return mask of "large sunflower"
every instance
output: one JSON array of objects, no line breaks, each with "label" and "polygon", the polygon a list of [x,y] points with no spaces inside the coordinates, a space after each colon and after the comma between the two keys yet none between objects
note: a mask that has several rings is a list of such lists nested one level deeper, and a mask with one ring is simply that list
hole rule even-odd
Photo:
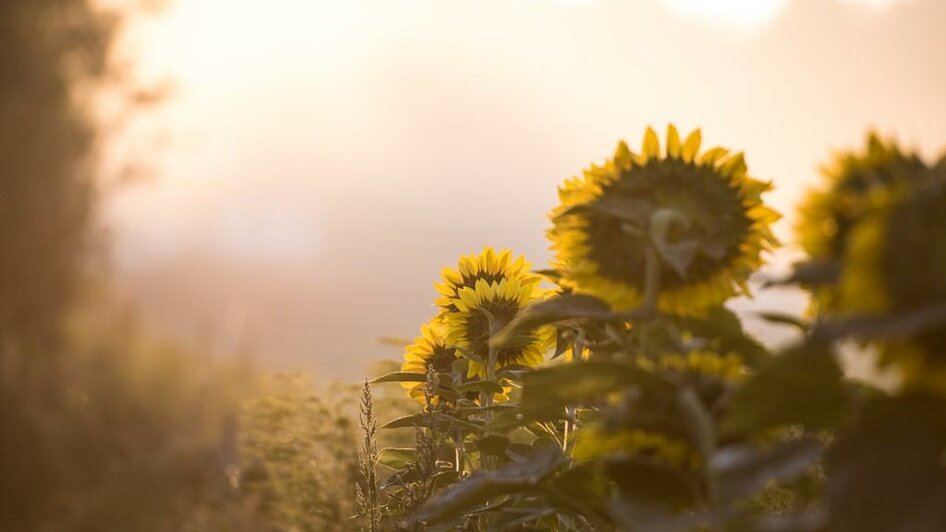
[{"label": "large sunflower", "polygon": [[[934,170],[917,176],[912,187],[891,192],[886,201],[880,201],[871,214],[863,219],[852,229],[844,256],[839,291],[839,309],[843,312],[857,315],[890,316],[905,316],[946,305],[946,181],[946,171]],[[946,390],[946,323],[939,323],[915,335],[888,339],[883,346],[884,361],[899,363],[909,385],[934,385],[937,389]]]},{"label": "large sunflower", "polygon": [[[404,355],[404,361],[401,367],[402,372],[422,374],[426,376],[431,368],[438,373],[448,373],[452,371],[454,362],[459,358],[455,348],[449,346],[446,339],[444,327],[437,318],[421,327],[421,335],[416,338],[413,344],[407,346]],[[425,403],[424,382],[402,382],[401,385],[406,389],[411,397],[423,403]]]},{"label": "large sunflower", "polygon": [[[762,264],[761,253],[777,243],[769,225],[780,216],[764,205],[760,197],[771,185],[749,177],[743,156],[718,147],[700,153],[701,133],[696,129],[682,141],[674,125],[669,125],[665,151],[651,127],[646,130],[641,154],[633,153],[622,141],[612,158],[585,171],[583,175],[567,181],[559,190],[561,204],[550,215],[554,225],[548,232],[555,254],[554,265],[562,274],[562,284],[577,292],[595,295],[622,311],[642,303],[648,250],[657,247],[661,253],[659,309],[676,314],[699,314],[702,310],[747,290],[746,282],[750,274]],[[664,227],[662,247],[653,239],[659,218],[675,220],[672,228]]]},{"label": "large sunflower", "polygon": [[[449,268],[443,270],[444,283],[437,287],[442,296],[437,303],[442,309],[441,315],[447,330],[447,342],[470,356],[469,374],[484,377],[487,372],[481,361],[489,360],[489,338],[513,319],[525,306],[546,296],[546,291],[539,287],[540,278],[529,272],[529,263],[522,257],[512,261],[509,250],[504,250],[497,254],[490,248],[485,248],[482,254],[462,257],[457,271]],[[513,364],[536,366],[541,362],[553,339],[553,331],[547,327],[539,327],[508,345],[495,351],[496,369]]]}]

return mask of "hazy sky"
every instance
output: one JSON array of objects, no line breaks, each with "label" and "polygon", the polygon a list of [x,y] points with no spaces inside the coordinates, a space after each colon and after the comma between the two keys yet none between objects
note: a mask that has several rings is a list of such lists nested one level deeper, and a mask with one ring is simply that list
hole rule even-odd
[{"label": "hazy sky", "polygon": [[[162,111],[115,146],[120,156],[147,154],[154,178],[122,189],[107,203],[120,282],[160,330],[224,349],[247,342],[276,369],[307,369],[325,377],[358,378],[368,360],[400,353],[375,341],[382,335],[412,336],[433,311],[433,284],[441,267],[487,244],[525,254],[541,268],[549,256],[543,233],[559,182],[609,155],[620,137],[637,144],[646,124],[702,127],[704,142],[745,150],[751,172],[778,187],[767,199],[787,215],[832,149],[859,146],[868,126],[890,134],[930,156],[946,144],[946,0],[465,0],[175,0],[158,19],[136,30],[127,49],[151,79],[172,79],[177,90]],[[769,296],[752,303],[754,308],[800,307],[799,298]],[[779,234],[790,241],[791,216],[780,224]],[[153,148],[156,133],[170,142]]]}]

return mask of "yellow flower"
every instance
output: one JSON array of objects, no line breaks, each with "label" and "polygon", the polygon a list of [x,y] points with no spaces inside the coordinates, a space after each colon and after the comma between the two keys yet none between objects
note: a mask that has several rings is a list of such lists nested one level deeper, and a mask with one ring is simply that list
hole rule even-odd
[{"label": "yellow flower", "polygon": [[[448,346],[443,325],[439,320],[435,319],[421,327],[421,335],[415,339],[413,344],[407,346],[404,355],[404,361],[401,367],[402,372],[427,375],[430,367],[439,373],[448,373],[452,371],[453,362],[459,358],[455,348]],[[427,382],[402,382],[401,384],[412,398],[424,404],[425,400],[424,388]]]},{"label": "yellow flower", "polygon": [[[529,272],[529,263],[522,257],[512,261],[508,249],[497,254],[490,248],[486,248],[481,255],[461,258],[458,270],[445,269],[443,273],[444,283],[437,287],[442,296],[438,301],[442,318],[447,330],[447,343],[470,355],[469,374],[485,377],[486,369],[480,361],[488,361],[490,337],[511,321],[525,306],[546,296],[546,291],[539,287],[540,278]],[[513,364],[536,366],[542,361],[553,340],[553,330],[548,327],[540,327],[495,352],[496,369]]]},{"label": "yellow flower", "polygon": [[[814,261],[835,262],[840,260],[854,238],[869,238],[864,232],[878,230],[879,226],[860,229],[860,237],[854,234],[859,223],[913,183],[927,168],[916,154],[905,152],[894,142],[881,139],[874,133],[869,133],[864,151],[858,152],[838,152],[828,165],[821,169],[827,183],[826,188],[810,191],[801,204],[799,221],[796,230],[800,244]],[[832,283],[813,287],[813,312],[838,311],[838,290]]]},{"label": "yellow flower", "polygon": [[[613,157],[601,165],[594,165],[581,176],[569,180],[558,190],[561,203],[550,215],[554,225],[548,232],[555,255],[553,265],[561,272],[564,287],[601,298],[618,310],[627,310],[642,303],[645,286],[646,255],[648,248],[658,245],[654,238],[655,230],[686,259],[678,263],[661,256],[659,308],[665,312],[687,315],[699,314],[707,308],[740,293],[748,293],[746,282],[750,274],[763,263],[761,254],[777,243],[769,225],[780,216],[764,205],[760,197],[771,185],[749,177],[742,153],[733,154],[720,147],[700,152],[701,135],[698,129],[681,141],[675,126],[669,125],[665,150],[661,150],[657,136],[650,127],[646,131],[641,154],[634,153],[621,141]],[[675,221],[657,231],[660,218]]]},{"label": "yellow flower", "polygon": [[[841,313],[862,316],[901,316],[946,304],[946,179],[946,171],[936,170],[914,177],[914,186],[889,192],[887,201],[880,202],[875,210],[863,218],[851,231],[843,259],[839,285],[838,308]],[[946,324],[941,323],[918,334],[887,339],[883,344],[883,362],[898,362],[909,387],[946,389]],[[923,382],[932,379],[939,382]]]},{"label": "yellow flower", "polygon": [[481,279],[490,284],[505,279],[518,279],[521,285],[533,284],[538,285],[542,278],[529,272],[532,264],[521,255],[513,261],[511,251],[507,249],[502,250],[498,253],[487,245],[479,255],[474,254],[461,257],[457,269],[446,267],[440,272],[444,283],[438,283],[434,286],[441,295],[435,303],[445,312],[457,311],[452,301],[458,298],[460,289],[465,288],[475,288],[476,282]]},{"label": "yellow flower", "polygon": [[908,182],[926,167],[916,154],[905,152],[893,141],[886,141],[869,132],[864,152],[838,152],[827,166],[821,168],[827,183],[826,188],[809,191],[800,208],[801,215],[796,229],[800,244],[811,257],[817,259],[838,259],[843,255],[851,230],[863,216],[871,211],[891,190]]},{"label": "yellow flower", "polygon": [[592,424],[583,428],[578,434],[574,452],[575,460],[585,461],[612,456],[624,455],[650,458],[656,461],[675,468],[687,470],[695,470],[701,467],[702,461],[698,453],[684,440],[657,432],[638,429],[623,429],[612,432],[607,430],[599,424]]}]

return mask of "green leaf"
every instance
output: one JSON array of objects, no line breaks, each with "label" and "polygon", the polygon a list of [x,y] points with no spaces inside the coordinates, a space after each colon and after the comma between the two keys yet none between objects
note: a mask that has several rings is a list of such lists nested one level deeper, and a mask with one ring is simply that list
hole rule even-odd
[{"label": "green leaf", "polygon": [[770,358],[770,354],[763,345],[746,333],[738,316],[734,312],[724,307],[720,306],[710,309],[703,317],[676,318],[675,321],[680,327],[696,337],[708,339],[711,349],[724,354],[730,352],[738,353],[750,367],[754,367]]},{"label": "green leaf", "polygon": [[484,380],[476,380],[457,385],[456,390],[462,394],[471,392],[482,393],[488,393],[499,394],[504,393],[503,387],[496,382]]},{"label": "green leaf", "polygon": [[517,338],[529,333],[539,326],[572,319],[596,319],[601,320],[614,319],[615,317],[607,303],[592,296],[577,294],[566,294],[555,298],[539,302],[525,308],[508,324],[491,339],[491,344],[496,348],[501,348],[515,342]]},{"label": "green leaf", "polygon": [[613,218],[632,225],[638,228],[642,228],[648,223],[652,207],[648,201],[621,195],[599,197],[592,202],[571,207],[557,217],[560,218],[571,215],[595,215]]},{"label": "green leaf", "polygon": [[505,436],[493,434],[480,438],[477,442],[477,447],[480,452],[483,453],[496,456],[505,456],[506,449],[509,447],[510,443],[509,439]]},{"label": "green leaf", "polygon": [[381,426],[384,429],[389,429],[409,427],[426,426],[430,423],[427,415],[423,413],[419,413],[396,418]]},{"label": "green leaf", "polygon": [[847,396],[842,381],[842,373],[829,347],[818,344],[806,344],[792,349],[775,357],[734,392],[727,412],[721,423],[721,432],[728,437],[735,437],[782,425],[798,424],[810,429],[836,428],[847,405]]},{"label": "green leaf", "polygon": [[897,398],[880,398],[867,404],[848,431],[842,434],[828,453],[827,462],[828,483],[826,489],[829,519],[825,530],[906,530],[920,532],[937,532],[946,530],[946,470],[944,466],[944,450],[946,446],[946,401],[939,397],[906,396]]},{"label": "green leaf", "polygon": [[398,470],[416,462],[416,450],[412,448],[386,448],[379,451],[378,462],[392,469]]},{"label": "green leaf", "polygon": [[700,243],[694,240],[686,240],[675,242],[669,240],[672,227],[676,225],[683,227],[684,231],[688,230],[691,221],[677,211],[667,208],[662,208],[653,213],[650,224],[650,236],[655,248],[665,263],[669,265],[683,278],[687,278],[689,271],[689,267],[700,248]]},{"label": "green leaf", "polygon": [[767,321],[773,323],[792,326],[798,328],[801,332],[806,332],[810,329],[810,324],[804,320],[795,316],[789,314],[777,312],[759,312],[758,316]]},{"label": "green leaf", "polygon": [[803,286],[814,286],[835,284],[840,274],[841,265],[838,261],[830,260],[808,261],[794,264],[792,273],[786,278],[773,280],[766,283],[765,287],[784,285],[790,285],[795,284]]},{"label": "green leaf", "polygon": [[483,503],[500,496],[526,492],[535,492],[544,481],[564,464],[566,460],[558,446],[549,446],[534,451],[523,460],[510,463],[494,471],[480,470],[467,479],[428,502],[426,506],[409,518],[408,523],[435,523],[452,516],[463,515]]},{"label": "green leaf", "polygon": [[639,503],[659,506],[672,511],[690,507],[698,500],[698,490],[691,476],[680,470],[646,457],[621,457],[606,460],[604,464],[607,475],[619,487],[622,497]]},{"label": "green leaf", "polygon": [[713,477],[718,496],[723,504],[728,504],[752,495],[772,482],[788,481],[798,477],[808,471],[821,455],[823,446],[814,438],[803,438],[777,443],[761,448],[757,445],[741,444],[727,446],[715,453],[710,462],[710,473]]},{"label": "green leaf", "polygon": [[439,488],[446,487],[459,481],[459,474],[455,469],[450,469],[436,474],[433,478],[435,487]]},{"label": "green leaf", "polygon": [[714,452],[715,446],[715,431],[712,419],[695,391],[690,387],[686,387],[678,393],[678,402],[685,426],[692,442],[694,442],[704,460],[708,460]]},{"label": "green leaf", "polygon": [[667,389],[671,386],[652,373],[621,363],[596,361],[585,361],[543,368],[527,374],[523,378],[522,403],[523,411],[536,419],[552,419],[564,415],[564,406],[593,398],[622,387],[634,384],[650,389]]},{"label": "green leaf", "polygon": [[371,384],[385,383],[392,382],[426,382],[428,377],[424,374],[405,372],[393,372],[380,376],[368,382]]},{"label": "green leaf", "polygon": [[551,359],[554,360],[562,355],[575,344],[571,336],[571,330],[567,328],[560,328],[556,330],[556,346]]},{"label": "green leaf", "polygon": [[853,337],[861,339],[881,339],[889,337],[906,337],[913,336],[935,329],[946,327],[946,304],[939,303],[889,316],[861,316],[844,319],[827,321],[818,325],[812,332],[812,336],[819,339],[830,340],[846,337]]}]

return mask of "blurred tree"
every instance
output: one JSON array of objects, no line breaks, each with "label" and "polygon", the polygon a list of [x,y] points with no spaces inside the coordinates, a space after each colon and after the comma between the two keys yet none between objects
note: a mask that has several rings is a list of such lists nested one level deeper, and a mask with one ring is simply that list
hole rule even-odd
[{"label": "blurred tree", "polygon": [[89,236],[90,212],[94,196],[94,155],[97,135],[87,106],[90,89],[116,74],[108,58],[119,18],[94,8],[90,0],[5,0],[0,3],[0,127],[0,373],[6,381],[39,388],[43,394],[54,394],[55,388],[44,374],[55,370],[61,346],[61,325],[75,292]]}]

